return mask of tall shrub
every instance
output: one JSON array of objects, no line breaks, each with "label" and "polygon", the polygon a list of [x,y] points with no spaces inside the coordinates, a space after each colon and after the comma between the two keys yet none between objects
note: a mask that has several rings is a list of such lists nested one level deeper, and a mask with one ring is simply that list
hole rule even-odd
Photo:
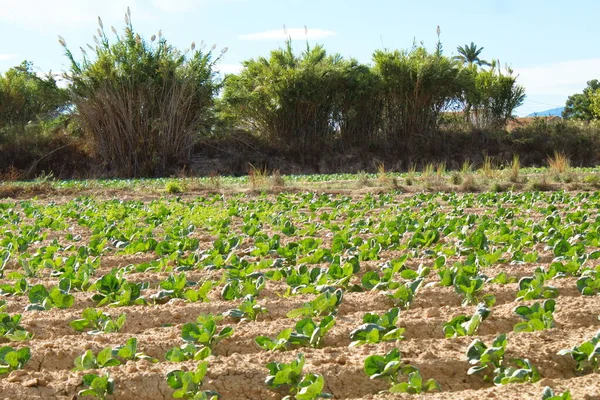
[{"label": "tall shrub", "polygon": [[60,39],[71,65],[66,77],[71,83],[71,95],[83,127],[90,136],[96,151],[111,173],[122,176],[150,176],[164,173],[168,166],[188,162],[197,135],[209,132],[211,125],[213,100],[219,88],[214,67],[220,56],[214,58],[211,50],[196,49],[193,43],[190,51],[182,52],[168,43],[161,33],[147,41],[134,31],[128,9],[124,32],[120,35],[112,28],[115,35],[112,41],[108,37],[99,18],[98,36],[94,36],[95,47],[90,47],[95,57],[89,57],[82,48],[83,59],[78,62],[61,37]]},{"label": "tall shrub", "polygon": [[494,62],[489,70],[478,69],[473,66],[466,69],[466,79],[464,80],[465,118],[478,128],[503,128],[514,116],[514,111],[523,104],[525,97],[525,88],[517,84],[517,78],[513,76],[510,70],[505,75]]},{"label": "tall shrub", "polygon": [[231,113],[237,116],[242,124],[290,152],[297,153],[303,162],[316,155],[338,138],[345,137],[355,140],[363,131],[357,128],[357,124],[364,126],[373,125],[370,114],[362,112],[368,109],[368,101],[376,95],[376,89],[369,68],[361,65],[354,60],[344,60],[340,55],[329,55],[322,46],[307,47],[299,56],[294,53],[290,39],[285,47],[272,51],[269,58],[252,59],[244,62],[244,68],[239,75],[230,75],[225,79],[224,100]]},{"label": "tall shrub", "polygon": [[381,78],[381,94],[383,101],[382,120],[382,134],[386,141],[396,147],[407,149],[413,146],[422,139],[426,140],[433,135],[437,128],[441,112],[450,109],[452,104],[458,97],[460,90],[457,80],[459,69],[456,62],[442,55],[440,50],[430,54],[425,48],[416,46],[409,51],[388,51],[379,50],[374,53],[375,70]]}]

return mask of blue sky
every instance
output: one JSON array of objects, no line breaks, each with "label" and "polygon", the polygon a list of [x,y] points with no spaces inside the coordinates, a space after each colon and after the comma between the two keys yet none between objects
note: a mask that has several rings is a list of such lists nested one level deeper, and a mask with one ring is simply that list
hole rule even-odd
[{"label": "blue sky", "polygon": [[27,59],[44,71],[62,71],[66,65],[63,50],[57,42],[57,34],[63,36],[72,50],[91,42],[97,27],[97,16],[101,16],[106,27],[113,25],[120,31],[123,26],[123,16],[127,7],[131,7],[134,26],[146,38],[161,29],[168,40],[183,49],[193,41],[229,48],[222,61],[221,70],[228,72],[239,70],[241,60],[268,54],[270,50],[284,44],[284,24],[299,46],[304,44],[306,25],[310,42],[323,44],[329,50],[370,63],[372,52],[377,48],[402,49],[409,48],[415,39],[432,49],[436,40],[436,27],[440,25],[445,54],[456,54],[456,46],[472,42],[484,47],[483,58],[509,64],[516,72],[528,95],[526,103],[519,111],[520,115],[564,105],[566,98],[584,88],[587,80],[600,77],[600,24],[596,22],[600,11],[600,1],[573,0],[569,2],[554,0],[463,0],[445,1],[369,0],[47,0],[0,0],[0,72]]}]

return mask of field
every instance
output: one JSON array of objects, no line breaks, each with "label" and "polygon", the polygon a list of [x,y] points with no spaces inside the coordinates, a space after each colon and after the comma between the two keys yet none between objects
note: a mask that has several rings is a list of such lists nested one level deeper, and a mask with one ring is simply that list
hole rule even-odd
[{"label": "field", "polygon": [[[125,399],[211,398],[216,391],[222,399],[312,399],[323,393],[338,399],[412,398],[414,391],[429,399],[542,399],[545,388],[550,386],[558,397],[568,390],[574,399],[600,399],[600,337],[594,338],[600,328],[600,192],[573,191],[481,193],[404,193],[390,189],[370,195],[369,190],[329,193],[318,190],[262,193],[256,191],[169,195],[124,190],[115,196],[109,191],[95,197],[81,188],[49,197],[0,201],[0,298],[3,302],[0,323],[0,399],[67,399],[89,397]],[[302,376],[292,362],[305,359]]]}]

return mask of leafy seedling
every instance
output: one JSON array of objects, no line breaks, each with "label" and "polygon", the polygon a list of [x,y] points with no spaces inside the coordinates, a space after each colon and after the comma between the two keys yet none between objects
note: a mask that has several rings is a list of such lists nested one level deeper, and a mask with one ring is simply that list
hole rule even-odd
[{"label": "leafy seedling", "polygon": [[350,332],[350,336],[351,342],[350,346],[354,346],[366,344],[373,344],[385,341],[394,341],[404,339],[403,335],[405,329],[396,327],[400,310],[397,306],[389,310],[381,316],[376,314],[368,313],[363,317],[363,324],[356,329]]},{"label": "leafy seedling", "polygon": [[74,295],[69,294],[71,283],[67,277],[60,280],[59,285],[54,287],[49,291],[41,284],[33,286],[29,291],[28,296],[31,304],[24,308],[28,311],[43,311],[55,308],[65,309],[71,307],[74,303]]},{"label": "leafy seedling", "polygon": [[9,346],[5,346],[0,348],[0,374],[5,374],[18,369],[22,369],[31,357],[31,352],[29,347],[25,347],[17,350]]},{"label": "leafy seedling", "polygon": [[12,342],[29,340],[34,336],[28,332],[19,324],[22,317],[20,313],[12,316],[6,313],[0,312],[0,338],[7,339]]},{"label": "leafy seedling", "polygon": [[211,354],[211,349],[207,347],[203,346],[197,346],[191,343],[188,343],[178,348],[176,347],[169,350],[167,352],[165,355],[165,360],[172,362],[181,362],[189,360],[199,361],[208,358]]},{"label": "leafy seedling", "polygon": [[542,396],[542,400],[573,400],[569,391],[567,391],[561,394],[560,395],[555,393],[553,389],[547,386],[546,388],[545,386]]},{"label": "leafy seedling", "polygon": [[255,321],[260,314],[267,313],[268,311],[266,308],[258,304],[255,298],[251,295],[247,295],[242,302],[238,308],[227,311],[223,313],[223,316],[230,317],[238,321]]},{"label": "leafy seedling", "polygon": [[523,305],[524,306],[519,306],[514,309],[514,313],[518,315],[526,321],[515,324],[514,328],[515,332],[531,332],[541,330],[550,329],[554,327],[554,319],[553,315],[556,303],[554,299],[547,299],[543,304],[537,303],[533,304],[531,307]]},{"label": "leafy seedling", "polygon": [[[396,348],[391,350],[383,356],[377,355],[372,355],[367,357],[364,362],[364,369],[366,374],[372,379],[385,379],[389,381],[390,385],[389,393],[403,393],[418,394],[436,390],[441,391],[440,385],[434,379],[430,379],[424,382],[419,371],[416,367],[410,365],[402,364],[399,350]],[[400,377],[407,376],[406,382]]]},{"label": "leafy seedling", "polygon": [[87,333],[91,334],[110,333],[119,332],[124,325],[126,320],[126,316],[123,312],[115,319],[109,315],[99,310],[90,307],[85,309],[82,313],[82,318],[70,322],[70,326],[76,331],[81,332],[90,329]]},{"label": "leafy seedling", "polygon": [[307,317],[329,315],[334,315],[337,313],[337,309],[343,298],[343,291],[339,289],[334,292],[327,291],[319,295],[311,301],[306,303],[300,308],[292,310],[286,314],[288,318]]},{"label": "leafy seedling", "polygon": [[297,322],[294,329],[287,329],[283,331],[274,339],[264,336],[259,336],[254,339],[259,347],[268,351],[283,351],[287,350],[292,346],[298,346],[302,347],[309,346],[316,348],[321,346],[323,338],[326,334],[335,324],[335,320],[334,316],[330,315],[323,318],[320,322],[316,322],[310,317],[305,318]]},{"label": "leafy seedling", "polygon": [[297,358],[288,364],[275,362],[271,362],[266,365],[269,373],[264,383],[271,389],[281,389],[286,390],[289,394],[282,399],[284,400],[313,400],[319,398],[332,398],[330,394],[322,392],[325,383],[322,375],[314,374],[303,375],[303,369],[305,362],[304,354],[298,354]]},{"label": "leafy seedling", "polygon": [[570,349],[563,349],[557,354],[562,355],[570,355],[577,362],[576,371],[580,373],[585,373],[588,369],[595,373],[600,372],[600,332],[599,330],[592,339]]},{"label": "leafy seedling", "polygon": [[443,329],[445,337],[447,338],[463,336],[471,336],[475,334],[482,321],[488,318],[492,310],[483,304],[479,304],[474,313],[471,317],[463,315],[454,318],[445,324],[444,323]]},{"label": "leafy seedling", "polygon": [[101,400],[106,399],[108,395],[112,395],[114,390],[114,382],[112,378],[107,374],[103,375],[91,374],[87,374],[83,376],[83,385],[87,387],[87,389],[84,389],[78,392],[78,396],[88,396],[95,397]]},{"label": "leafy seedling", "polygon": [[401,277],[407,281],[401,284],[391,292],[385,294],[393,301],[394,305],[406,310],[410,307],[418,291],[422,286],[426,277],[429,275],[430,271],[429,267],[420,266],[417,271],[406,269],[400,272]]},{"label": "leafy seedling", "polygon": [[474,277],[464,274],[458,274],[454,280],[454,287],[456,292],[464,297],[462,304],[465,305],[483,303],[490,308],[495,302],[495,297],[490,294],[482,294],[483,289],[485,282],[485,277],[479,275]]},{"label": "leafy seedling", "polygon": [[551,286],[545,286],[546,279],[543,273],[539,271],[535,271],[534,276],[524,277],[519,280],[519,290],[517,294],[517,301],[525,300],[544,299],[556,298],[558,295],[558,289]]},{"label": "leafy seedling", "polygon": [[173,397],[180,399],[207,400],[217,400],[219,396],[217,392],[209,390],[202,390],[203,381],[208,371],[208,363],[206,362],[199,363],[194,371],[173,370],[167,373],[167,383],[170,388],[174,389]]},{"label": "leafy seedling", "polygon": [[221,320],[222,316],[214,316],[209,314],[199,316],[195,323],[185,323],[182,329],[182,337],[184,341],[191,343],[196,343],[210,348],[220,341],[233,335],[234,331],[233,327],[223,327],[217,334],[217,322]]},{"label": "leafy seedling", "polygon": [[581,276],[577,281],[576,285],[581,294],[587,296],[593,296],[600,293],[600,266],[595,269],[589,269],[584,271]]}]

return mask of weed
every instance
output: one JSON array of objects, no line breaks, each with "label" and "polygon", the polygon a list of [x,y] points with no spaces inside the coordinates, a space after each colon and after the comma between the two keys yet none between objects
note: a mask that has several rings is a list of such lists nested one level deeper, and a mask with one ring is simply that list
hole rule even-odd
[{"label": "weed", "polygon": [[570,161],[568,157],[564,153],[557,151],[555,151],[553,156],[549,156],[547,160],[550,170],[555,176],[559,176],[566,172],[570,169]]},{"label": "weed", "polygon": [[519,156],[516,153],[513,157],[511,166],[510,177],[510,181],[514,183],[518,183],[519,181],[520,169],[521,168]]},{"label": "weed", "polygon": [[165,191],[170,194],[176,194],[181,193],[183,192],[183,188],[180,182],[176,180],[169,180],[165,185]]}]

